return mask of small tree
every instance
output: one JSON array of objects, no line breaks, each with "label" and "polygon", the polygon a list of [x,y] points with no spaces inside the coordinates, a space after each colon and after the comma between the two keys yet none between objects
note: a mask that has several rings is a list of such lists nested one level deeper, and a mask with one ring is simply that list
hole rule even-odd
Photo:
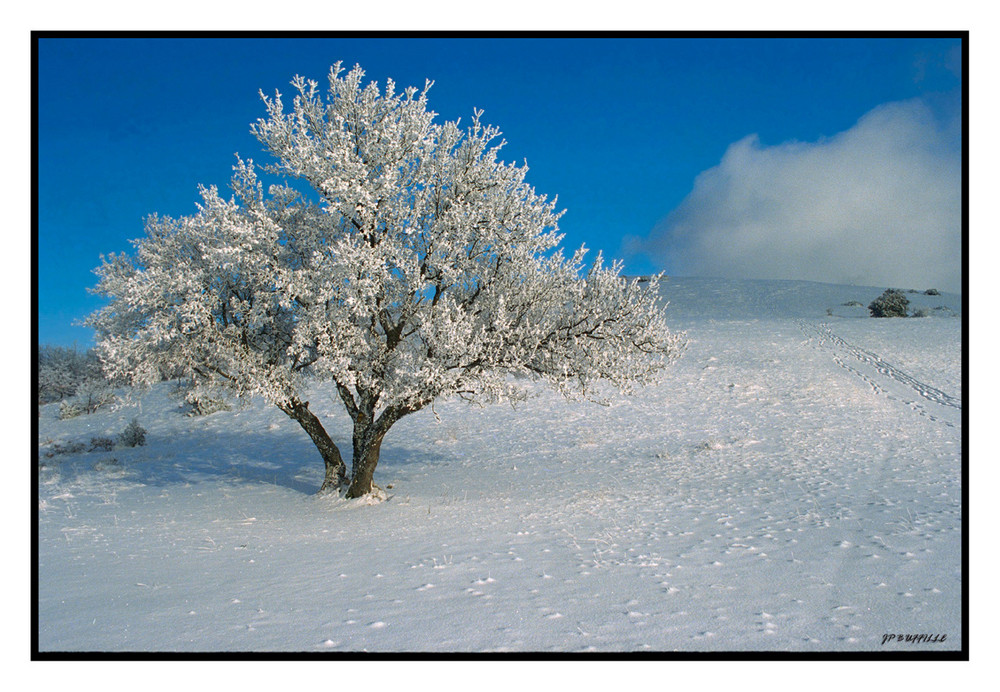
[{"label": "small tree", "polygon": [[[527,168],[498,161],[498,129],[482,124],[477,110],[465,131],[455,122],[436,123],[425,102],[430,84],[398,93],[393,82],[362,86],[363,71],[357,66],[345,75],[339,63],[330,70],[328,94],[322,98],[316,82],[295,77],[293,109],[286,113],[280,94],[263,98],[268,115],[251,129],[277,162],[264,169],[285,179],[265,192],[252,161],[236,160],[232,199],[224,200],[214,187],[204,189],[197,214],[177,219],[151,217],[134,255],[103,256],[96,291],[111,301],[87,320],[98,332],[100,354],[109,374],[139,385],[155,382],[163,369],[182,367],[203,381],[225,385],[238,395],[259,395],[274,403],[307,432],[325,461],[324,491],[346,485],[348,498],[370,493],[382,442],[393,423],[446,395],[479,402],[526,398],[525,380],[544,379],[565,394],[588,393],[594,380],[607,380],[622,389],[651,381],[682,349],[683,339],[667,330],[654,282],[643,287],[620,278],[620,263],[605,269],[600,256],[585,272],[583,247],[567,260],[560,249],[555,205],[524,182]],[[332,382],[354,425],[351,478],[337,448],[301,394],[307,376]],[[309,196],[290,185],[296,180],[309,184]]]},{"label": "small tree", "polygon": [[908,311],[909,301],[902,291],[895,289],[887,289],[883,294],[872,302],[869,306],[869,311],[872,317],[882,318],[885,317],[907,317]]},{"label": "small tree", "polygon": [[64,400],[79,393],[82,388],[88,387],[106,386],[97,355],[94,350],[81,352],[76,349],[41,344],[37,349],[37,361],[38,365],[37,378],[38,403],[43,404]]}]

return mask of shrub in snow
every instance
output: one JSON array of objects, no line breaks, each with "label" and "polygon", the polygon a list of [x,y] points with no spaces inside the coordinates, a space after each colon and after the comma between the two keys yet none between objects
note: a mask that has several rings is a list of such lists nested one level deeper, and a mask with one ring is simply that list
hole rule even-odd
[{"label": "shrub in snow", "polygon": [[906,317],[909,304],[909,301],[901,291],[894,289],[887,289],[882,295],[871,303],[868,308],[872,317]]},{"label": "shrub in snow", "polygon": [[940,296],[940,292],[936,289],[932,288],[931,289],[927,289],[924,293],[925,295],[932,296]]},{"label": "shrub in snow", "polygon": [[226,411],[231,410],[231,406],[223,397],[217,388],[209,387],[193,378],[189,380],[179,380],[173,393],[183,398],[186,415],[191,416],[205,416],[220,411]]},{"label": "shrub in snow", "polygon": [[[476,402],[524,399],[526,379],[542,379],[567,395],[593,396],[593,382],[605,380],[624,390],[653,381],[683,349],[683,338],[668,331],[654,280],[642,284],[620,278],[621,263],[606,268],[600,256],[587,268],[583,247],[568,258],[561,251],[556,205],[524,182],[528,168],[500,161],[499,129],[483,124],[478,110],[464,131],[456,121],[438,124],[427,106],[428,85],[397,91],[395,83],[364,85],[360,66],[344,74],[339,63],[331,69],[325,95],[317,83],[297,76],[292,83],[296,93],[288,113],[279,95],[263,98],[267,116],[251,128],[276,161],[264,170],[285,179],[265,190],[253,162],[237,158],[228,201],[213,187],[203,188],[199,212],[179,219],[152,216],[135,254],[104,257],[97,291],[111,300],[87,321],[97,332],[102,360],[110,375],[141,386],[158,381],[162,373],[182,370],[238,396],[264,396],[300,425],[318,448],[327,469],[321,491],[346,486],[348,498],[371,494],[382,441],[395,422],[449,395]],[[350,478],[340,452],[302,395],[308,377],[332,383],[353,424]]]},{"label": "shrub in snow", "polygon": [[50,458],[56,455],[69,454],[76,454],[84,452],[86,449],[86,445],[81,442],[69,442],[65,443],[58,443],[52,444],[49,451],[45,453],[45,456]]},{"label": "shrub in snow", "polygon": [[90,442],[90,451],[112,451],[115,442],[110,438],[104,437],[93,437]]},{"label": "shrub in snow", "polygon": [[188,415],[193,416],[205,416],[220,411],[226,411],[231,410],[231,406],[222,397],[217,394],[196,386],[188,391],[185,395],[185,401],[188,406]]},{"label": "shrub in snow", "polygon": [[85,382],[79,387],[73,401],[78,402],[83,409],[85,413],[90,414],[95,412],[100,409],[115,403],[117,399],[111,387],[104,379],[100,380],[90,380]]},{"label": "shrub in snow", "polygon": [[118,444],[125,447],[133,447],[145,445],[145,439],[147,431],[139,425],[137,419],[133,419],[118,437]]},{"label": "shrub in snow", "polygon": [[75,396],[60,402],[59,419],[69,419],[84,414],[90,414],[117,401],[115,394],[105,382],[97,382],[87,381],[79,387]]},{"label": "shrub in snow", "polygon": [[185,395],[185,400],[188,405],[187,415],[192,416],[205,416],[220,411],[230,411],[231,407],[223,398],[199,397],[192,394]]},{"label": "shrub in snow", "polygon": [[60,402],[59,409],[59,419],[64,420],[71,419],[83,414],[84,410],[82,406],[78,403],[66,400]]}]

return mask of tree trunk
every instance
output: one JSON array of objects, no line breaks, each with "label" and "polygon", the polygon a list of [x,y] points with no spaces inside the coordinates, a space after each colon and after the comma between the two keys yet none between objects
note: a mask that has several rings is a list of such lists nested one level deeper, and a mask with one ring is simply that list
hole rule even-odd
[{"label": "tree trunk", "polygon": [[320,421],[308,408],[308,402],[302,402],[297,399],[293,399],[287,404],[279,404],[278,407],[301,426],[309,436],[322,456],[325,466],[325,473],[324,480],[319,492],[323,493],[347,485],[346,467],[337,447],[323,427]]},{"label": "tree trunk", "polygon": [[359,498],[373,491],[373,475],[379,459],[381,443],[386,433],[370,433],[355,436],[355,441],[351,484],[347,492],[347,498]]},{"label": "tree trunk", "polygon": [[359,498],[372,492],[374,488],[373,481],[374,472],[379,460],[382,441],[389,430],[401,417],[420,409],[416,406],[406,407],[397,406],[385,408],[379,416],[375,416],[376,397],[368,395],[361,397],[361,406],[354,406],[351,398],[345,396],[345,402],[354,422],[352,472],[351,483],[347,492],[347,498]]}]

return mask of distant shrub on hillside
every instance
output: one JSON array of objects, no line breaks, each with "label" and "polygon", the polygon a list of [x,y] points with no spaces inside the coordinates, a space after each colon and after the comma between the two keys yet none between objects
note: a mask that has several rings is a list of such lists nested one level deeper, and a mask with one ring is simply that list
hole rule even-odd
[{"label": "distant shrub on hillside", "polygon": [[939,296],[940,292],[936,289],[932,288],[925,291],[924,294],[930,296]]},{"label": "distant shrub on hillside", "polygon": [[873,301],[868,307],[868,309],[872,317],[907,317],[909,302],[903,292],[896,289],[887,289],[881,296]]}]

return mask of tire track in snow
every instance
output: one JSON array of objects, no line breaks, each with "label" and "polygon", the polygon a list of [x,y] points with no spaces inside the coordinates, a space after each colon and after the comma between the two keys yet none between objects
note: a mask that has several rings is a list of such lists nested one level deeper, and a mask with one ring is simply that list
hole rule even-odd
[{"label": "tire track in snow", "polygon": [[[816,339],[820,347],[834,351],[834,360],[837,364],[869,384],[875,392],[914,407],[919,413],[953,428],[953,423],[938,418],[931,414],[917,401],[908,400],[895,396],[886,387],[893,382],[904,385],[928,402],[942,406],[962,410],[961,400],[912,376],[901,369],[889,363],[877,354],[851,344],[833,332],[827,324],[815,325],[802,321],[797,321],[805,336],[811,340]],[[869,366],[875,371],[876,375],[867,374],[849,362],[850,358],[844,358],[843,353],[851,357],[861,364]],[[884,378],[879,382],[878,375]]]}]

